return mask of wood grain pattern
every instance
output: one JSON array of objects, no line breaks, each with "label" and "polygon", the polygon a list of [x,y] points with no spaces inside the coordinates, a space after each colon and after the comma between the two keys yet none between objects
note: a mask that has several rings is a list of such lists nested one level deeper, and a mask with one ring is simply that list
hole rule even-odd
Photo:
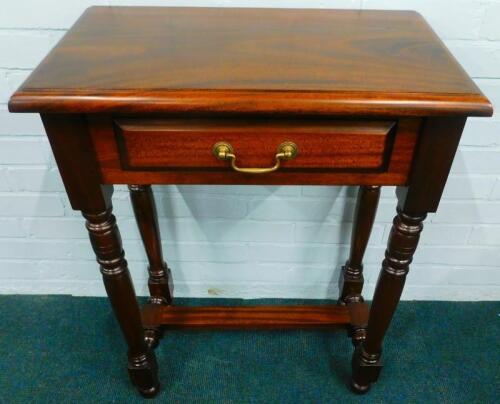
[{"label": "wood grain pattern", "polygon": [[[128,184],[244,184],[252,185],[257,184],[280,185],[344,184],[389,185],[405,184],[408,175],[421,121],[417,118],[402,119],[398,123],[397,132],[394,136],[392,147],[388,151],[389,157],[384,170],[367,170],[356,172],[349,169],[317,172],[302,169],[295,171],[290,169],[258,176],[245,175],[231,171],[224,162],[213,162],[221,167],[221,171],[199,170],[162,170],[140,169],[128,170],[123,168],[120,154],[113,126],[113,119],[108,116],[93,116],[89,117],[89,126],[101,172],[103,183]],[[296,130],[290,125],[290,132],[303,130],[303,128],[324,127],[324,123],[311,120],[294,123]],[[252,153],[257,153],[261,147],[266,147],[266,135],[250,141]],[[324,137],[315,137],[315,143],[309,143],[313,149],[320,150],[325,141]],[[238,121],[242,127],[251,127],[257,125],[255,118]],[[268,158],[272,160],[277,144],[272,143]],[[341,145],[348,153],[354,149],[347,141]],[[261,165],[269,164],[269,160],[249,161]],[[364,121],[358,121],[353,127],[364,128]],[[211,128],[210,120],[206,120],[207,131],[216,130]],[[183,146],[179,144],[174,152],[182,155],[183,151],[178,148]],[[136,147],[136,153],[145,153],[144,149]],[[196,165],[199,160],[198,156],[189,164]],[[359,141],[351,137],[350,142],[359,145]],[[209,153],[207,162],[214,158]],[[286,166],[293,161],[285,162]],[[359,150],[360,155],[365,151]],[[235,141],[239,141],[235,134]],[[268,123],[271,128],[273,123]],[[209,148],[211,154],[211,142]],[[352,160],[354,164],[360,164]]]},{"label": "wood grain pattern", "polygon": [[143,307],[142,314],[142,319],[144,327],[155,327],[159,325],[169,328],[266,328],[270,329],[330,327],[350,324],[351,319],[350,309],[346,306],[331,305],[317,306],[220,306],[197,307],[163,306],[148,304]]},{"label": "wood grain pattern", "polygon": [[159,385],[156,359],[153,351],[147,347],[144,338],[144,331],[141,325],[141,318],[138,304],[122,246],[121,238],[111,207],[105,211],[96,213],[83,211],[83,216],[87,219],[86,224],[92,246],[99,264],[107,294],[112,307],[128,346],[128,370],[131,380],[139,390],[141,394],[147,397],[151,397],[157,394],[159,390]]},{"label": "wood grain pattern", "polygon": [[42,114],[41,118],[49,141],[72,208],[76,210],[84,210],[90,212],[99,212],[111,208],[111,196],[113,192],[113,185],[102,185],[99,166],[94,151],[85,116],[61,114]]},{"label": "wood grain pattern", "polygon": [[9,104],[10,111],[53,112],[172,112],[287,113],[300,114],[413,116],[434,115],[488,115],[492,113],[491,105],[454,59],[420,15],[405,11],[247,9],[194,8],[92,7],[86,12],[14,95]]},{"label": "wood grain pattern", "polygon": [[349,259],[342,268],[339,280],[339,302],[344,304],[354,302],[363,301],[362,292],[364,282],[363,271],[363,259],[375,219],[380,196],[380,186],[363,186],[358,189],[356,205],[353,222],[353,226]]},{"label": "wood grain pattern", "polygon": [[396,124],[390,121],[344,121],[264,120],[215,120],[211,119],[199,120],[158,120],[129,119],[115,121],[116,136],[123,170],[170,170],[227,171],[231,170],[227,162],[219,160],[213,155],[212,148],[215,143],[224,141],[231,144],[238,161],[238,165],[244,167],[264,167],[273,165],[278,145],[288,140],[296,144],[298,148],[298,154],[293,160],[283,161],[280,171],[305,171],[309,169],[319,169],[323,171],[340,170],[369,170],[375,172],[383,170],[390,156]]},{"label": "wood grain pattern", "polygon": [[453,162],[466,121],[465,117],[435,117],[425,119],[415,151],[414,161],[410,175],[408,187],[397,188],[398,203],[400,208],[410,212],[436,212]]},{"label": "wood grain pattern", "polygon": [[[426,213],[436,211],[468,115],[492,115],[491,105],[420,16],[413,12],[376,11],[94,7],[88,10],[12,97],[8,109],[19,112],[40,112],[73,209],[82,210],[111,304],[129,347],[128,369],[132,380],[142,394],[150,397],[158,392],[157,368],[153,352],[145,345],[143,325],[151,330],[162,324],[172,327],[211,328],[310,328],[348,324],[356,347],[352,363],[352,388],[365,393],[380,374],[382,342],[397,307]],[[342,288],[347,306],[241,307],[189,308],[150,304],[140,313],[111,206],[111,184],[132,184],[132,198],[153,273],[152,294],[158,302],[171,298],[170,284],[163,259],[155,209],[149,184],[334,185],[363,185],[374,191],[361,197],[350,262],[355,283]],[[349,295],[360,293],[362,258],[374,216],[379,185],[397,185],[398,207],[369,316],[365,303],[350,303]],[[204,153],[219,131],[233,143],[243,164],[262,165],[282,138],[297,136],[301,157],[285,163],[284,170],[258,176],[243,175],[217,165]],[[334,155],[342,164],[325,172]],[[120,141],[126,145],[126,157],[119,147]],[[115,122],[119,123],[121,133],[114,131]],[[395,130],[387,135],[391,122]]]},{"label": "wood grain pattern", "polygon": [[382,345],[383,339],[398,305],[409,269],[423,228],[423,222],[427,213],[413,214],[408,214],[398,209],[398,214],[394,219],[379,277],[375,290],[366,332],[366,340],[356,347],[352,363],[352,388],[363,394],[369,389],[371,384],[377,381],[382,366],[381,361]]}]

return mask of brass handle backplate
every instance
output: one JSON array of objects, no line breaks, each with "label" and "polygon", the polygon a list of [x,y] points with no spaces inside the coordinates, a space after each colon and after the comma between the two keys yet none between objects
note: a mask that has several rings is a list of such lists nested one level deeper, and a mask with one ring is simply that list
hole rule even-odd
[{"label": "brass handle backplate", "polygon": [[279,144],[275,158],[275,163],[272,167],[264,168],[241,168],[236,165],[236,156],[234,153],[233,147],[228,142],[219,142],[213,145],[212,152],[216,158],[222,160],[229,160],[232,168],[234,170],[241,173],[254,174],[263,174],[276,171],[280,166],[282,160],[290,160],[296,157],[298,152],[298,148],[296,144],[292,142],[287,141]]}]

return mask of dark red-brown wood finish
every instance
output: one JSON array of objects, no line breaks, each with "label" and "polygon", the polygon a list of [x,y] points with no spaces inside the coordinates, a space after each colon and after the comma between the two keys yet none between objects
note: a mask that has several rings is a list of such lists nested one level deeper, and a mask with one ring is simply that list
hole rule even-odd
[{"label": "dark red-brown wood finish", "polygon": [[364,281],[363,274],[363,259],[374,222],[380,195],[380,186],[363,186],[359,188],[357,197],[351,241],[351,249],[349,258],[342,270],[341,275],[339,279],[340,303],[358,302],[362,300],[362,290]]},{"label": "dark red-brown wood finish", "polygon": [[14,96],[11,101],[11,109],[17,111],[89,113],[180,113],[277,113],[298,114],[416,116],[443,115],[489,115],[492,107],[422,18],[416,12],[406,11],[229,9],[203,8],[158,8],[94,7],[87,11]]},{"label": "dark red-brown wood finish", "polygon": [[[147,185],[129,185],[130,195],[134,213],[146,252],[149,264],[148,271],[149,273],[148,284],[150,295],[149,303],[157,305],[168,305],[172,304],[173,296],[173,284],[171,271],[164,260],[163,255],[156,207],[152,191],[151,186]],[[145,329],[145,337],[149,346],[153,347],[157,346],[161,331],[158,327],[153,327]]]},{"label": "dark red-brown wood finish", "polygon": [[[83,15],[9,101],[10,111],[40,113],[73,210],[82,211],[110,301],[129,348],[128,364],[131,380],[145,397],[156,395],[159,387],[154,350],[162,327],[211,328],[278,328],[347,326],[356,348],[352,359],[352,389],[363,393],[378,379],[383,339],[398,304],[426,214],[437,210],[467,116],[491,116],[492,106],[421,17],[415,12],[395,11],[92,7]],[[360,185],[349,258],[341,273],[339,306],[185,308],[172,306],[173,283],[163,255],[151,184]],[[136,298],[111,205],[112,184],[129,184],[132,203],[149,263],[150,302],[141,311]],[[382,185],[397,185],[398,207],[371,307],[362,300],[362,260],[372,228]]]}]

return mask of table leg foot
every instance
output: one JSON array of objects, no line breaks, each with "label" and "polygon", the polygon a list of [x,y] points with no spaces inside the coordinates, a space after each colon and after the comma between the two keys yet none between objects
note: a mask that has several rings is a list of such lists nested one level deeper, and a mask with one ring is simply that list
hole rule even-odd
[{"label": "table leg foot", "polygon": [[381,356],[383,339],[399,302],[411,261],[415,252],[426,215],[425,213],[415,214],[409,214],[398,208],[398,213],[393,222],[393,226],[389,238],[388,245],[380,274],[377,283],[370,311],[366,334],[366,339],[357,346],[353,356],[352,365],[352,383],[360,392],[368,388],[373,383],[377,381],[382,366],[380,360]]},{"label": "table leg foot", "polygon": [[128,346],[128,370],[132,382],[142,394],[151,394],[158,390],[157,365],[154,352],[148,347],[145,341],[144,334],[139,307],[125,257],[118,228],[111,206],[103,212],[82,212],[87,220],[86,224],[93,249],[100,267],[105,287],[112,307]]},{"label": "table leg foot", "polygon": [[129,357],[128,369],[130,378],[133,383],[137,388],[141,395],[146,398],[153,398],[160,392],[160,386],[157,375],[157,365],[155,357],[149,353],[135,357]]},{"label": "table leg foot", "polygon": [[351,380],[350,387],[352,391],[356,393],[361,395],[367,393],[370,389],[371,385],[363,386],[358,385],[355,381]]},{"label": "table leg foot", "polygon": [[[173,300],[173,284],[171,271],[167,264],[163,258],[162,246],[156,207],[151,186],[149,185],[129,185],[130,195],[135,216],[148,259],[149,264],[148,269],[149,276],[148,285],[150,293],[149,303],[161,305],[171,305]],[[145,328],[145,340],[148,346],[153,349],[157,347],[164,331],[159,328]]]},{"label": "table leg foot", "polygon": [[382,367],[380,360],[380,355],[370,355],[363,349],[363,345],[361,344],[357,346],[353,355],[352,364],[352,370],[351,389],[358,394],[364,394],[370,389],[371,385],[377,381]]}]

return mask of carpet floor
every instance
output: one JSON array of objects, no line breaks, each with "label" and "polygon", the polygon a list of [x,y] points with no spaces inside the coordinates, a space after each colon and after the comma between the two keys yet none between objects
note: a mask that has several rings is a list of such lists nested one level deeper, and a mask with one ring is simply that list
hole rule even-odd
[{"label": "carpet floor", "polygon": [[[378,383],[364,396],[353,395],[347,387],[350,371],[351,344],[344,331],[171,331],[164,337],[157,351],[162,391],[154,402],[181,403],[498,403],[500,391],[500,302],[459,303],[455,302],[401,302],[389,332],[384,349],[384,368]],[[126,348],[106,299],[62,296],[0,296],[0,403],[119,403],[144,402],[128,381],[125,358]],[[260,300],[256,301],[197,299],[178,299],[177,304],[197,305],[212,304],[301,304],[299,300]]]}]

